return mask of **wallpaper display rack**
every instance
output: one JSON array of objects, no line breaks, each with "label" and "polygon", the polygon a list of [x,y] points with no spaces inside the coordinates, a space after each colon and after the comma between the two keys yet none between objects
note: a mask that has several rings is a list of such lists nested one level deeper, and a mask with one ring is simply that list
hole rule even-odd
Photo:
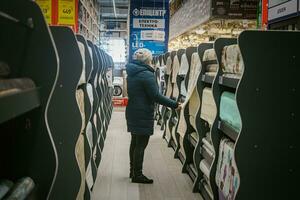
[{"label": "wallpaper display rack", "polygon": [[[181,156],[175,156],[183,161],[183,172],[188,173],[194,183],[192,190],[200,193],[204,199],[236,200],[261,199],[278,199],[295,198],[297,194],[296,183],[297,177],[296,172],[298,167],[297,156],[300,150],[296,148],[299,137],[296,133],[296,103],[300,101],[297,95],[297,76],[299,72],[299,58],[296,54],[299,44],[300,32],[274,31],[244,31],[237,39],[219,38],[213,43],[204,43],[199,45],[197,50],[201,64],[201,71],[197,81],[197,91],[201,105],[198,109],[196,120],[196,129],[192,129],[186,117],[187,129],[182,140],[176,148]],[[167,132],[169,117],[164,110],[162,114],[162,121],[165,129],[164,136],[170,146],[170,141],[178,139]],[[216,113],[208,118],[204,113],[215,105]],[[216,60],[206,60],[206,54],[214,51]],[[215,64],[213,75],[208,70],[207,64]],[[197,135],[196,139],[191,139],[190,135],[195,131]],[[260,41],[264,43],[264,49],[256,44]],[[288,75],[282,73],[288,71]],[[283,38],[279,42],[278,38]],[[182,112],[186,112],[185,108]]]},{"label": "wallpaper display rack", "polygon": [[[100,162],[107,130],[112,112],[112,88],[108,83],[106,71],[113,66],[111,57],[82,35],[75,35],[69,27],[48,27],[38,5],[31,1],[1,1],[0,6],[2,30],[0,36],[1,43],[0,56],[0,146],[2,153],[0,160],[0,182],[1,198],[32,199],[90,199]],[[20,5],[17,9],[16,4]]]}]

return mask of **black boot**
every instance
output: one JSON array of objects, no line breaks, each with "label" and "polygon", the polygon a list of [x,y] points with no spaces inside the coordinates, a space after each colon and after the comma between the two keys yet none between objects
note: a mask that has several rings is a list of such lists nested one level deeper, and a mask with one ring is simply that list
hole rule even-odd
[{"label": "black boot", "polygon": [[148,184],[152,184],[153,182],[153,180],[148,178],[142,174],[142,175],[137,176],[133,176],[132,179],[132,183],[137,183]]},{"label": "black boot", "polygon": [[142,170],[143,172],[143,164],[144,156],[144,152],[149,140],[149,136],[143,136],[137,135],[139,136],[136,136],[137,141],[136,142],[136,146],[134,150],[132,159],[133,163],[133,172],[132,182],[135,183],[142,183],[149,184],[153,183],[153,180],[149,179],[143,175]]}]

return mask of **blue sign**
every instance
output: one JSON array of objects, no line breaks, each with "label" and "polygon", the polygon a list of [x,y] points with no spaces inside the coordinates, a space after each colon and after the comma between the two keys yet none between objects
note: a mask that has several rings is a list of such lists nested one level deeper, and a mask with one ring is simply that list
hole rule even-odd
[{"label": "blue sign", "polygon": [[132,61],[132,56],[135,51],[140,48],[146,48],[150,50],[154,55],[162,54],[168,51],[169,27],[169,0],[130,0],[130,19],[129,42],[129,60]]}]

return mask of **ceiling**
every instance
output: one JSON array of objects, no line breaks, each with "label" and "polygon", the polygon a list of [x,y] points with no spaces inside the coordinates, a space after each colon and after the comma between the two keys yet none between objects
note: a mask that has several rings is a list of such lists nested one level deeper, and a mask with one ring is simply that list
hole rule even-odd
[{"label": "ceiling", "polygon": [[104,20],[108,20],[110,19],[114,21],[118,20],[123,21],[121,20],[127,19],[128,13],[129,0],[98,0],[98,1],[100,4],[100,17]]}]

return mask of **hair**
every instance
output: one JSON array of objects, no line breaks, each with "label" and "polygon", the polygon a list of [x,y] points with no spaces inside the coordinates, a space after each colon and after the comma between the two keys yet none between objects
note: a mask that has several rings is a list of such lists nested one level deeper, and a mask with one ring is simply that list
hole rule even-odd
[{"label": "hair", "polygon": [[152,61],[153,57],[151,52],[150,50],[145,48],[141,48],[141,49],[136,50],[133,55],[133,60],[136,60],[146,64],[149,64],[150,65]]}]

